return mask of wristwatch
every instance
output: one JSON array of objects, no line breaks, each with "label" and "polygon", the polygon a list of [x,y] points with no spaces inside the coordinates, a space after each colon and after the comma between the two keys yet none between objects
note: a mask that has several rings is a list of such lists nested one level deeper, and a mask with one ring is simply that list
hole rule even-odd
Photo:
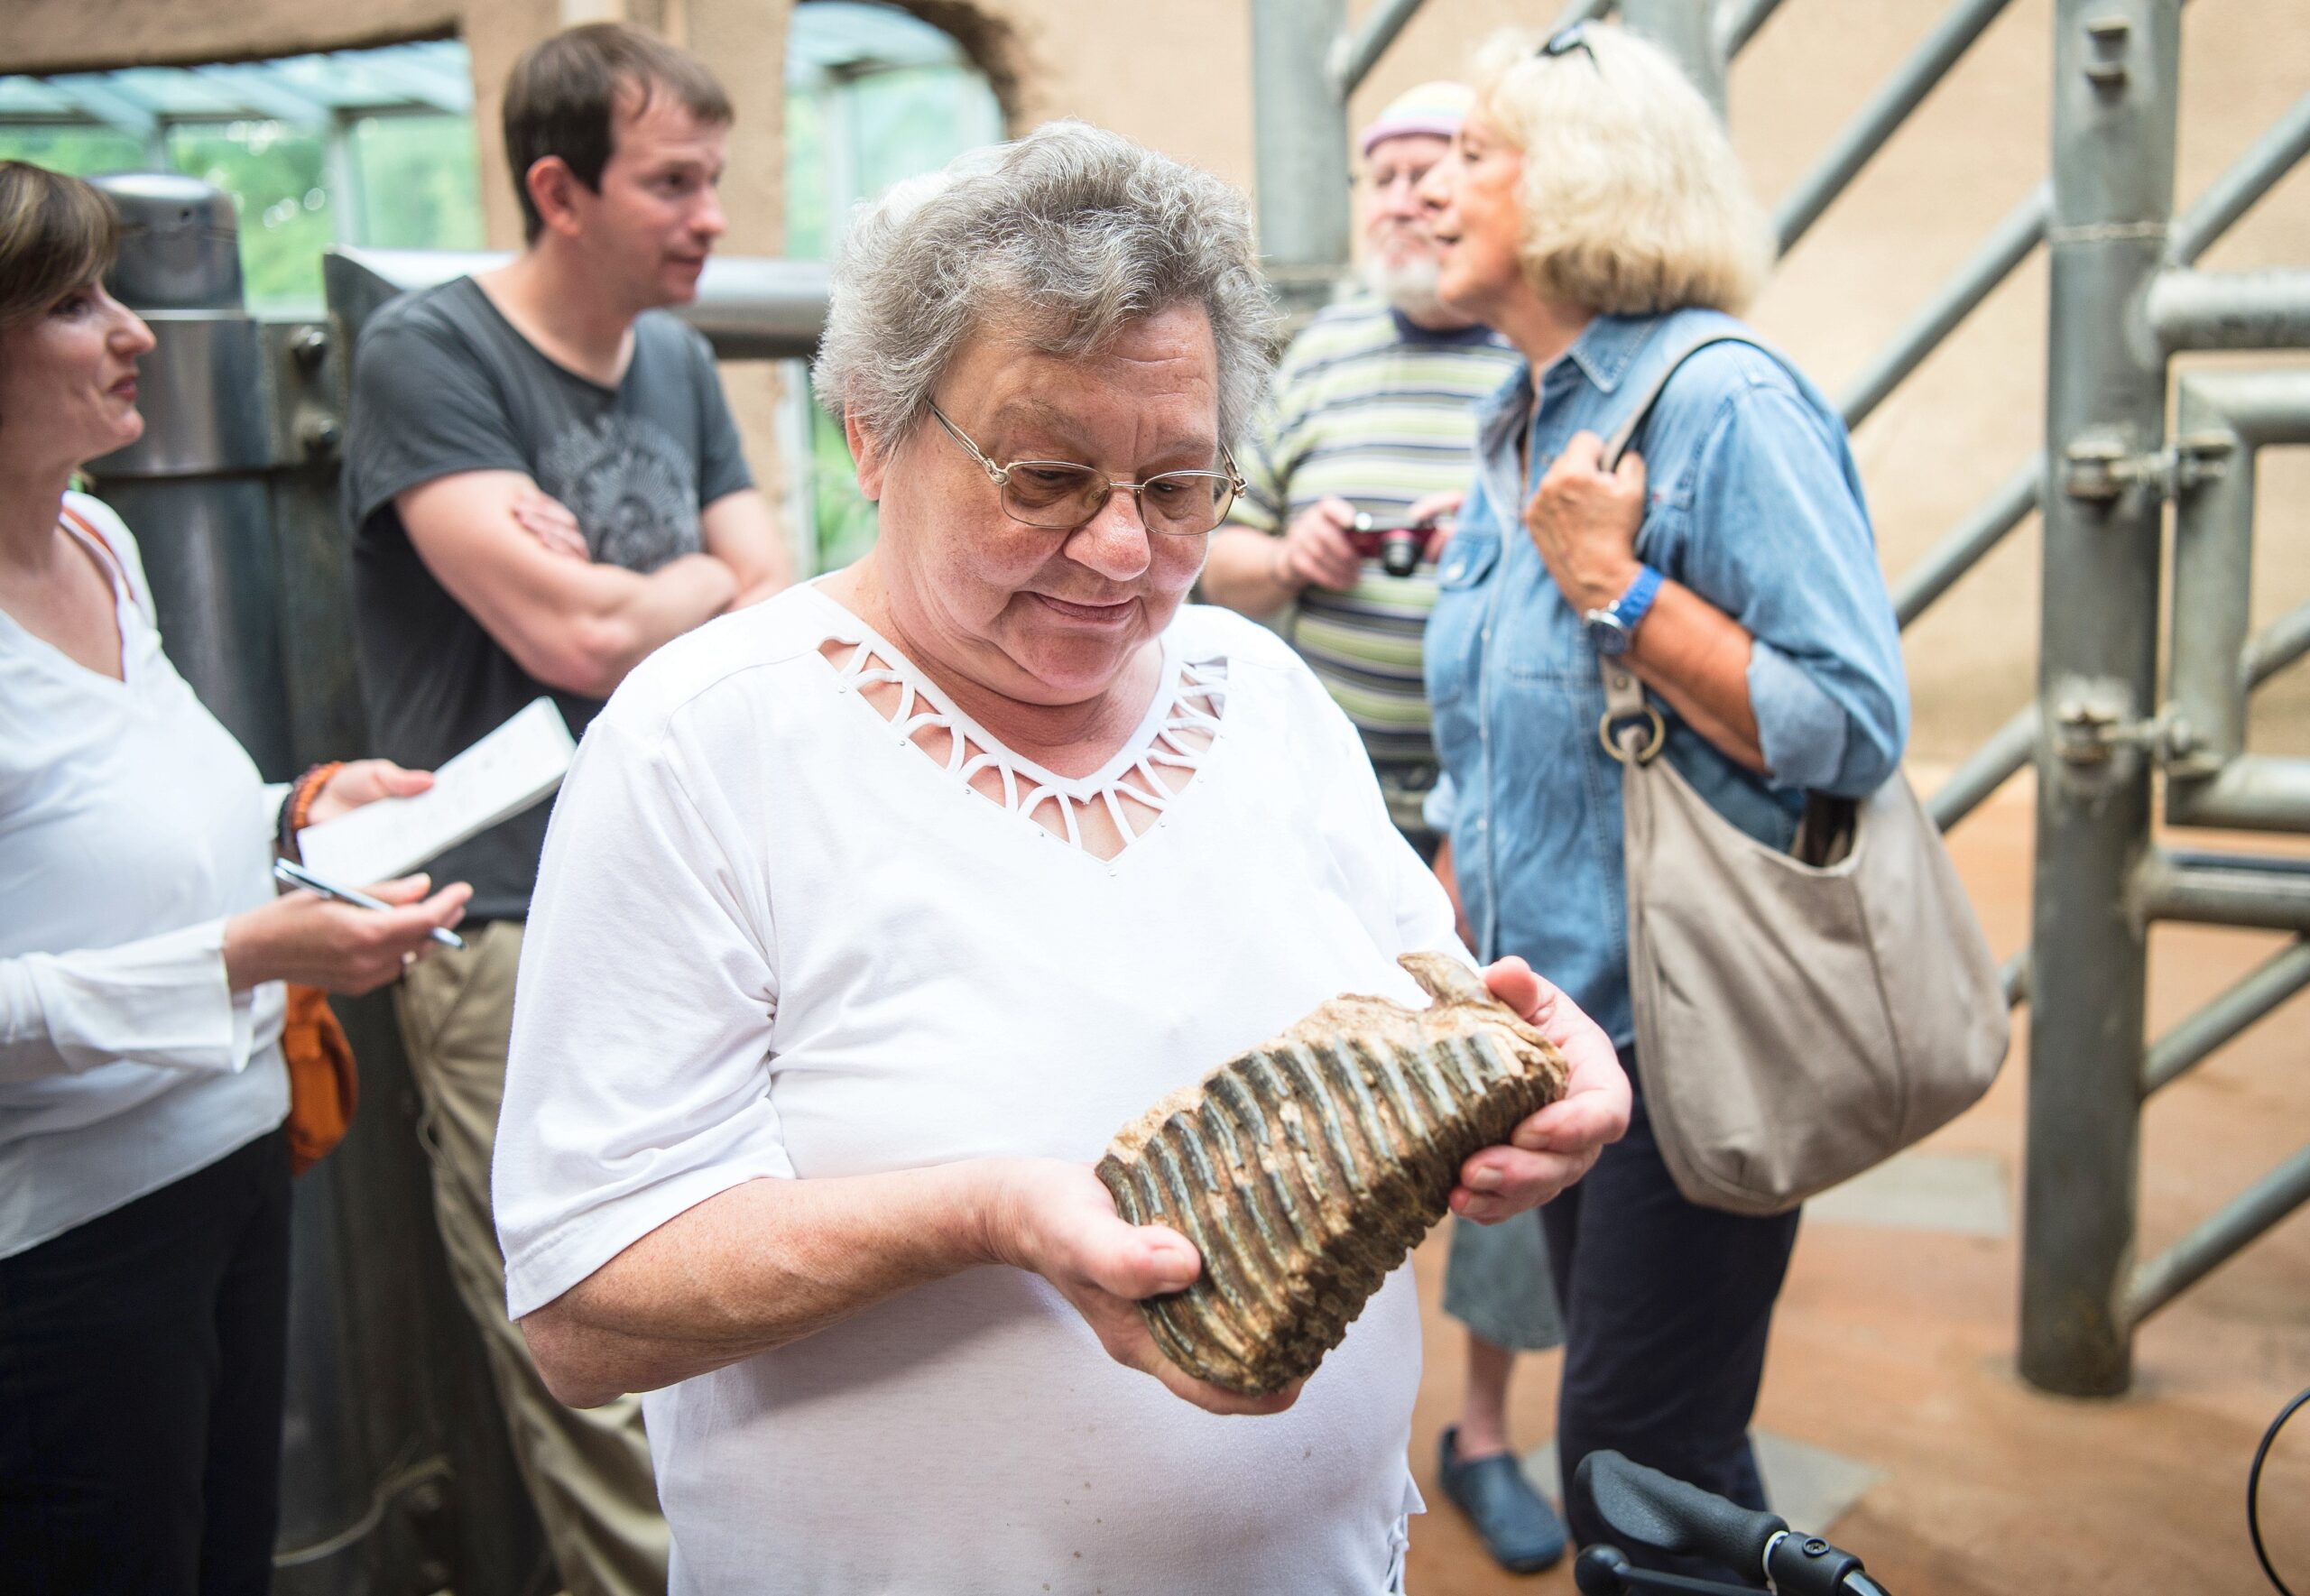
[{"label": "wristwatch", "polygon": [[1627,590],[1610,606],[1585,611],[1582,618],[1586,636],[1600,653],[1609,656],[1621,656],[1630,648],[1635,631],[1652,604],[1662,582],[1662,573],[1649,565],[1640,565],[1638,574]]}]

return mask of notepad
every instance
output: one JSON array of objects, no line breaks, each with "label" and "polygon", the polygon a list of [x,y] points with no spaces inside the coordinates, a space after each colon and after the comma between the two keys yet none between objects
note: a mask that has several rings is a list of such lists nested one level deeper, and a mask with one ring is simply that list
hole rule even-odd
[{"label": "notepad", "polygon": [[407,875],[456,845],[531,807],[556,790],[574,755],[575,743],[556,704],[541,696],[491,733],[438,768],[432,789],[411,798],[378,799],[332,820],[300,830],[297,842],[303,863],[316,874],[349,884],[366,884]]}]

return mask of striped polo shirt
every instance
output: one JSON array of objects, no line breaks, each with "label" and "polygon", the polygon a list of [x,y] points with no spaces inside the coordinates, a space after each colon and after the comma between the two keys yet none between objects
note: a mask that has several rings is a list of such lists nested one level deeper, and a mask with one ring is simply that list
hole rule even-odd
[{"label": "striped polo shirt", "polygon": [[[1400,521],[1409,504],[1432,493],[1465,489],[1474,478],[1474,403],[1498,391],[1521,357],[1487,328],[1437,332],[1421,329],[1370,292],[1358,292],[1323,309],[1307,324],[1286,353],[1259,435],[1237,455],[1247,485],[1229,519],[1270,535],[1322,498],[1336,495],[1383,522]],[[1344,595],[1311,586],[1303,592],[1287,634],[1362,733],[1400,826],[1418,827],[1418,796],[1432,782],[1434,761],[1422,677],[1421,636],[1437,592],[1432,564],[1404,578],[1388,576],[1377,559],[1366,559],[1358,586]]]}]

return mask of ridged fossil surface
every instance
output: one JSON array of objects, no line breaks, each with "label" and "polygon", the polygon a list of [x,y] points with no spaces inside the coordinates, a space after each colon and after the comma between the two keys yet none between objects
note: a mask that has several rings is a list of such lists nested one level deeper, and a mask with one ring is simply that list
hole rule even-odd
[{"label": "ridged fossil surface", "polygon": [[1198,1084],[1167,1097],[1119,1134],[1096,1169],[1126,1220],[1177,1228],[1199,1248],[1204,1271],[1187,1290],[1143,1302],[1141,1311],[1159,1346],[1185,1371],[1241,1394],[1269,1395],[1313,1372],[1372,1295],[1441,1216],[1465,1158],[1506,1139],[1518,1121],[1563,1095],[1568,1068],[1556,1047],[1486,992],[1478,974],[1448,956],[1415,953],[1400,961],[1434,1001],[1415,1010],[1381,998],[1347,994],[1326,1001],[1281,1036],[1217,1067]]}]

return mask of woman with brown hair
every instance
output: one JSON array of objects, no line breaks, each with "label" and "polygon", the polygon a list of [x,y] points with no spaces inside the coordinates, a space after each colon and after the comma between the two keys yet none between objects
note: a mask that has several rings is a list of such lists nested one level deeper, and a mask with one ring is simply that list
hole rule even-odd
[{"label": "woman with brown hair", "polygon": [[153,337],[103,285],[119,229],[109,202],[87,184],[23,163],[0,161],[0,1562],[11,1591],[254,1593],[269,1588],[277,1502],[287,1305],[289,1158],[281,1128],[291,1099],[281,1048],[284,981],[357,993],[391,981],[461,914],[468,889],[411,878],[369,889],[393,908],[376,913],[273,890],[269,867],[287,814],[323,820],[378,798],[422,791],[430,778],[377,760],[317,768],[288,792],[263,785],[246,754],[202,706],[164,655],[134,538],[101,502],[69,489],[80,466],[139,438],[135,370]]}]

